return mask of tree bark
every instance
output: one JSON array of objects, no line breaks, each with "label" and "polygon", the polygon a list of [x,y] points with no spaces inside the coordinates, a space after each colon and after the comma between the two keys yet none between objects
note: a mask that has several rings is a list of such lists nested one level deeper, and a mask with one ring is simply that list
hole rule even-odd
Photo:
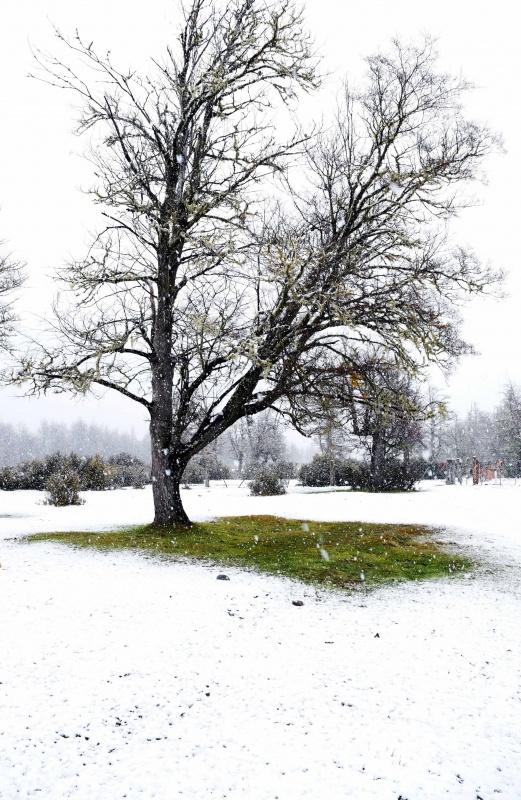
[{"label": "tree bark", "polygon": [[329,478],[329,486],[336,486],[336,479],[335,460],[334,455],[332,452],[330,455]]},{"label": "tree bark", "polygon": [[382,479],[382,474],[384,451],[384,446],[382,434],[377,428],[373,434],[372,438],[371,455],[371,482],[373,490],[378,491],[381,489]]},{"label": "tree bark", "polygon": [[152,418],[150,424],[152,467],[152,481],[154,505],[155,510],[154,525],[167,527],[178,524],[188,524],[190,521],[184,509],[181,497],[180,486],[183,472],[186,465],[178,460],[175,453],[171,448],[171,422]]}]

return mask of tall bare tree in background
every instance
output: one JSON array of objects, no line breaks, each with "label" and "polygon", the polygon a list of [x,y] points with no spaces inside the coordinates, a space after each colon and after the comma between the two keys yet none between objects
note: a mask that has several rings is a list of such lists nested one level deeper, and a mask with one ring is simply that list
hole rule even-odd
[{"label": "tall bare tree in background", "polygon": [[282,422],[280,416],[270,409],[253,417],[243,417],[233,426],[229,429],[225,438],[225,442],[230,453],[237,462],[237,473],[240,478],[251,477],[267,466],[281,460],[285,454],[286,446]]},{"label": "tall bare tree in background", "polygon": [[[112,388],[144,406],[150,414],[156,524],[186,522],[178,485],[187,462],[238,420],[272,407],[288,412],[306,400],[311,386],[332,367],[354,376],[362,349],[376,343],[412,369],[429,359],[443,362],[465,350],[452,307],[467,292],[482,291],[494,279],[468,252],[450,247],[444,236],[445,221],[458,209],[458,188],[479,176],[480,163],[495,144],[489,131],[464,119],[459,103],[466,84],[437,73],[431,44],[405,48],[395,43],[391,53],[370,58],[367,87],[360,93],[347,92],[336,123],[298,152],[304,136],[281,144],[268,125],[270,110],[318,84],[308,38],[303,31],[300,12],[291,4],[237,0],[222,6],[208,0],[192,0],[176,47],[169,48],[150,76],[122,72],[80,40],[60,40],[74,57],[93,68],[92,80],[57,58],[41,59],[53,84],[71,89],[84,103],[79,130],[98,136],[92,153],[98,184],[93,198],[104,207],[107,223],[84,258],[61,271],[71,299],[56,306],[58,345],[26,359],[23,373],[35,392],[58,388],[83,393],[97,386]],[[266,207],[278,173],[289,187],[292,159],[297,162],[299,191],[289,191],[277,207]]]},{"label": "tall bare tree in background", "polygon": [[318,436],[322,454],[330,459],[330,485],[335,485],[335,465],[339,454],[348,446],[352,449],[365,451],[369,457],[371,488],[379,492],[385,484],[385,465],[399,457],[407,471],[411,455],[424,447],[426,438],[426,422],[439,414],[443,406],[433,395],[425,396],[420,382],[384,349],[378,347],[358,352],[356,356],[356,371],[350,359],[354,354],[346,352],[342,363],[330,361],[328,365],[323,364],[320,375],[316,375],[314,388],[309,387],[305,399],[299,398],[291,410],[294,423],[302,434]]},{"label": "tall bare tree in background", "polygon": [[424,423],[437,409],[437,404],[433,407],[423,396],[417,383],[406,373],[401,372],[395,365],[384,358],[379,358],[366,364],[363,375],[363,389],[364,403],[354,402],[355,393],[348,387],[351,399],[348,405],[352,433],[369,454],[371,489],[379,491],[385,483],[385,467],[387,461],[400,455],[403,459],[404,469],[408,468],[411,452],[424,445],[425,434]]}]

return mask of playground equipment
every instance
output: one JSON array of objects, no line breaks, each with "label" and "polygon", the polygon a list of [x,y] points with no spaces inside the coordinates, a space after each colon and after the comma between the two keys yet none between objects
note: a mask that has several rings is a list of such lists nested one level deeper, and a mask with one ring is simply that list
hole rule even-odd
[{"label": "playground equipment", "polygon": [[478,458],[474,456],[471,463],[470,459],[463,460],[458,458],[448,458],[446,464],[446,483],[454,486],[456,482],[463,483],[463,477],[467,480],[469,475],[472,474],[472,481],[473,485],[477,485],[493,481],[501,485],[502,479],[504,475],[504,463],[501,458],[496,462],[480,462]]},{"label": "playground equipment", "polygon": [[490,462],[486,463],[480,462],[474,455],[472,462],[472,475],[473,485],[478,485],[485,482],[492,481],[501,483],[503,475],[503,460],[499,459],[495,464]]}]

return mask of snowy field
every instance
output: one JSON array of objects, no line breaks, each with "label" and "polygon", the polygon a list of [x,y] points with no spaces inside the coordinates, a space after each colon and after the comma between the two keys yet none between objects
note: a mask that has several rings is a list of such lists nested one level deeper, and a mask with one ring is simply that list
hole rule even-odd
[{"label": "snowy field", "polygon": [[[245,486],[195,488],[184,493],[187,511],[196,520],[225,514],[268,513],[302,519],[415,522],[444,526],[446,539],[463,547],[484,564],[474,575],[345,595],[320,591],[289,581],[228,568],[229,581],[217,581],[218,568],[188,563],[156,562],[134,554],[75,551],[59,544],[29,543],[9,538],[39,531],[101,528],[151,521],[152,503],[150,489],[89,493],[83,507],[59,509],[42,506],[39,492],[0,492],[0,577],[2,617],[0,739],[0,797],[90,800],[203,798],[407,800],[521,800],[521,485],[471,487],[425,484],[415,494],[379,496],[359,493],[307,493],[297,489],[281,498],[249,498]],[[296,598],[305,601],[300,609],[291,604]]]}]

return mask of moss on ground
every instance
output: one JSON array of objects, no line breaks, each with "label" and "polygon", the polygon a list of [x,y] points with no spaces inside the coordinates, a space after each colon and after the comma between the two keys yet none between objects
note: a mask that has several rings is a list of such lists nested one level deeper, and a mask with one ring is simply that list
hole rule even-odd
[{"label": "moss on ground", "polygon": [[35,541],[59,541],[78,547],[91,547],[104,550],[133,550],[165,558],[191,558],[214,561],[219,564],[250,568],[266,573],[285,576],[317,585],[352,589],[358,585],[374,586],[401,581],[422,580],[449,576],[468,571],[474,564],[457,552],[447,552],[436,538],[439,530],[418,525],[374,524],[351,522],[306,522],[268,516],[226,517],[215,521],[163,529],[152,525],[101,532],[79,532],[40,534],[29,537]]}]

